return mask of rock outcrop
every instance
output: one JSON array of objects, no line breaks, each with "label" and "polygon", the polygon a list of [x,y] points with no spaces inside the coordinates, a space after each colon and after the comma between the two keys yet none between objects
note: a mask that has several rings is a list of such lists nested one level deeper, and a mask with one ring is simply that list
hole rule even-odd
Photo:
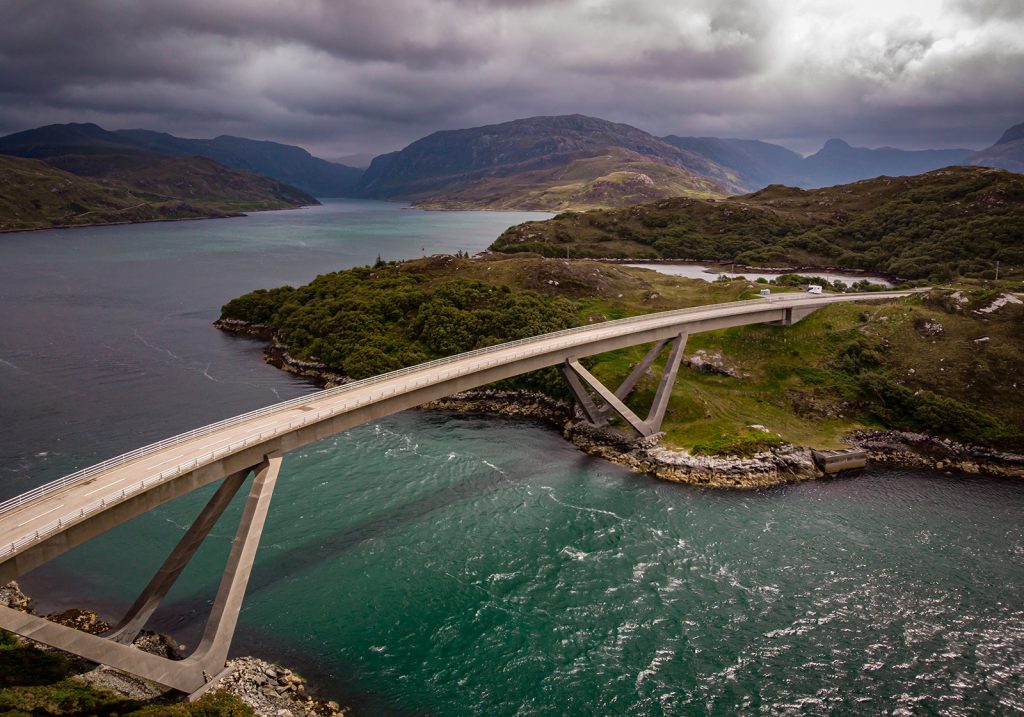
[{"label": "rock outcrop", "polygon": [[867,451],[872,460],[896,465],[941,470],[950,470],[1010,477],[1024,477],[1024,455],[1005,452],[979,446],[963,444],[922,434],[898,431],[857,431],[849,437],[851,443]]},{"label": "rock outcrop", "polygon": [[688,451],[670,449],[663,446],[658,435],[634,440],[618,432],[605,428],[596,428],[584,422],[568,425],[565,436],[585,452],[628,467],[636,471],[652,474],[666,480],[704,487],[742,489],[755,489],[818,478],[824,474],[815,464],[810,449],[786,445],[748,457],[691,455]]}]

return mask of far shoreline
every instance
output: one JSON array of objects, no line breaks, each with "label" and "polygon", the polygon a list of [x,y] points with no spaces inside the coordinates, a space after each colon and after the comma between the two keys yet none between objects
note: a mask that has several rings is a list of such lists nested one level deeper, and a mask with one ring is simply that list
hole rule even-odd
[{"label": "far shoreline", "polygon": [[124,226],[159,223],[170,223],[224,219],[244,218],[250,214],[275,211],[288,211],[320,206],[319,204],[305,204],[307,205],[292,206],[276,208],[258,209],[234,212],[220,215],[189,217],[152,219],[134,221],[114,222],[101,222],[85,224],[65,224],[46,227],[36,227],[16,229],[0,229],[0,234],[17,234],[56,230],[68,230],[98,227]]}]

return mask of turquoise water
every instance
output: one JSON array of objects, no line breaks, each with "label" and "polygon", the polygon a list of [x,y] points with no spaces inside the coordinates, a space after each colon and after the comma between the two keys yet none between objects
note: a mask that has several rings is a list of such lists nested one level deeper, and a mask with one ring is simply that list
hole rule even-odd
[{"label": "turquoise water", "polygon": [[[362,714],[470,715],[911,714],[1008,714],[1024,712],[1024,482],[873,468],[860,475],[749,493],[707,491],[662,482],[580,454],[553,431],[528,422],[413,410],[339,435],[286,457],[233,650],[283,661],[310,675],[321,692],[354,704]],[[245,220],[93,230],[100,241],[88,243],[71,232],[42,234],[43,245],[0,236],[0,284],[5,309],[0,344],[0,374],[6,435],[0,451],[22,469],[3,474],[5,490],[155,437],[313,388],[261,364],[258,343],[226,337],[208,327],[220,302],[280,271],[292,282],[334,266],[303,265],[299,242],[314,243],[315,264],[344,263],[343,255],[376,256],[381,236],[403,235],[411,255],[462,232],[484,245],[517,216],[420,213],[385,205],[341,202],[302,225],[300,211],[257,216],[262,228]],[[199,510],[209,488],[128,523],[34,573],[23,582],[44,609],[91,605],[112,617],[125,608]],[[159,611],[153,625],[193,645],[216,585],[240,506],[236,504]],[[48,385],[53,396],[43,409],[28,400]],[[43,266],[69,282],[41,281]],[[155,413],[148,403],[158,398],[171,407]],[[138,242],[161,243],[148,254]],[[38,322],[16,317],[37,310]]]}]

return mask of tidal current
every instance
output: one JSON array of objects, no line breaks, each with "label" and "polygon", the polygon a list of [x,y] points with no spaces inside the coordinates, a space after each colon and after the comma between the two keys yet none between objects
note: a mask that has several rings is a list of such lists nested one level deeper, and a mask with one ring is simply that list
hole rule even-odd
[{"label": "tidal current", "polygon": [[[322,692],[372,715],[1006,714],[1024,713],[1024,482],[872,467],[858,475],[749,493],[710,491],[666,483],[581,454],[550,429],[526,421],[411,410],[287,455],[232,650],[296,666]],[[52,231],[0,236],[0,496],[10,496],[117,453],[220,418],[315,390],[314,386],[263,364],[261,343],[212,330],[221,303],[253,288],[306,282],[318,273],[388,259],[483,248],[507,226],[537,214],[420,212],[376,202],[330,201],[322,207],[223,220]],[[210,494],[207,488],[123,525],[21,580],[40,612],[90,606],[111,619],[127,607]],[[241,505],[235,505],[158,611],[151,625],[193,645],[209,607]]]}]

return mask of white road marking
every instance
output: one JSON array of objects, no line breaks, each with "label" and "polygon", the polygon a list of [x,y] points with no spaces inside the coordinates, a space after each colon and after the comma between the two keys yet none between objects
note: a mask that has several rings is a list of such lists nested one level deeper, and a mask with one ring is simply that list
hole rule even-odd
[{"label": "white road marking", "polygon": [[63,507],[64,505],[63,503],[42,513],[38,514],[32,518],[20,524],[15,527],[21,527],[38,519]]}]

